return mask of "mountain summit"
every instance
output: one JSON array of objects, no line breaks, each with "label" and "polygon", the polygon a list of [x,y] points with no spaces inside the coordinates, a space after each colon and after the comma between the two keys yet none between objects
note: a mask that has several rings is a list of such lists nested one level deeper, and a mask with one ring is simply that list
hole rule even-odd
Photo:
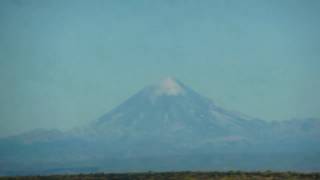
[{"label": "mountain summit", "polygon": [[212,100],[201,95],[179,81],[169,77],[156,84],[144,88],[115,108],[87,126],[67,132],[41,130],[12,137],[0,139],[0,175],[19,175],[26,174],[78,172],[150,170],[260,170],[320,170],[320,143],[319,120],[311,119],[271,122],[260,120],[226,109],[215,104]]},{"label": "mountain summit", "polygon": [[174,96],[183,94],[184,92],[183,86],[173,78],[172,77],[168,77],[164,79],[155,87],[155,94],[158,95],[163,95]]}]

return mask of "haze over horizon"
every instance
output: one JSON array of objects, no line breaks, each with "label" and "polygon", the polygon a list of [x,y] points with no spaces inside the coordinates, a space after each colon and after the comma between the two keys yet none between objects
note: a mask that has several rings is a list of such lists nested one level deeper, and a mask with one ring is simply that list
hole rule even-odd
[{"label": "haze over horizon", "polygon": [[0,2],[0,80],[1,84],[0,103],[0,136],[11,135],[37,128],[49,128],[68,129],[89,123],[109,111],[146,86],[156,83],[164,77],[171,76],[176,78],[203,95],[211,99],[225,108],[266,120],[286,120],[296,118],[320,117],[320,70],[320,37],[318,33],[320,29],[320,1],[314,1],[207,1],[75,1],[5,0]]}]

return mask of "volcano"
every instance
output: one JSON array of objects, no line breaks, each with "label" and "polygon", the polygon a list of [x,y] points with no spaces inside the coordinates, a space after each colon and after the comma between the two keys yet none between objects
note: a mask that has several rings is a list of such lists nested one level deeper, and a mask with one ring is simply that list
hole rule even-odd
[{"label": "volcano", "polygon": [[15,136],[0,139],[0,174],[8,175],[39,174],[74,172],[121,171],[174,170],[283,170],[316,171],[320,170],[320,121],[316,119],[306,119],[272,122],[262,120],[220,107],[213,101],[201,95],[174,78],[169,77],[156,84],[146,87],[112,110],[86,126],[66,132],[55,130],[37,130]]},{"label": "volcano", "polygon": [[[169,77],[157,84],[145,88],[133,96],[110,112],[104,115],[91,125],[98,138],[102,138],[106,141],[115,142],[120,142],[123,147],[129,147],[127,154],[137,154],[150,155],[162,153],[185,153],[190,151],[194,151],[206,145],[208,152],[221,150],[228,151],[233,149],[225,149],[225,145],[241,143],[248,145],[251,141],[251,136],[264,125],[264,122],[241,114],[224,109],[218,106],[211,100],[200,95],[177,80]],[[141,150],[143,149],[150,149],[146,152]],[[152,153],[151,149],[157,151]]]}]

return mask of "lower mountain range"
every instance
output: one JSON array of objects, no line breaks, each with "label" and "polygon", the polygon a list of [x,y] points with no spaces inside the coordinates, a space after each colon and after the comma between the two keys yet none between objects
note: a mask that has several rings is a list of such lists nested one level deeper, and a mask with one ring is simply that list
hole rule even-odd
[{"label": "lower mountain range", "polygon": [[148,171],[208,170],[242,170],[249,171],[264,170],[287,171],[320,171],[320,120],[311,118],[272,122],[258,119],[225,109],[217,105],[211,100],[202,96],[180,82],[172,78],[167,78],[158,84],[146,87],[114,109],[97,120],[83,127],[64,132],[57,130],[47,130],[39,129],[25,133],[0,139],[0,175],[18,175],[70,173],[109,172]]}]

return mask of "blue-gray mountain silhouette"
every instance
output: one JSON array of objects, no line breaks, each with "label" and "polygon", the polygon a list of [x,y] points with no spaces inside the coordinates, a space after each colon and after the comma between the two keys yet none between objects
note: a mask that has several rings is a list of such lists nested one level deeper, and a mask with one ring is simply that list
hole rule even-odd
[{"label": "blue-gray mountain silhouette", "polygon": [[320,170],[320,121],[315,119],[310,119],[270,122],[264,121],[222,108],[209,99],[200,95],[174,78],[166,78],[162,82],[145,88],[102,117],[85,127],[66,132],[61,132],[57,130],[36,130],[23,134],[6,138],[0,139],[0,174],[10,175],[15,174],[52,173],[77,172],[148,170],[264,170],[268,169],[277,170],[290,170],[313,171]]}]

